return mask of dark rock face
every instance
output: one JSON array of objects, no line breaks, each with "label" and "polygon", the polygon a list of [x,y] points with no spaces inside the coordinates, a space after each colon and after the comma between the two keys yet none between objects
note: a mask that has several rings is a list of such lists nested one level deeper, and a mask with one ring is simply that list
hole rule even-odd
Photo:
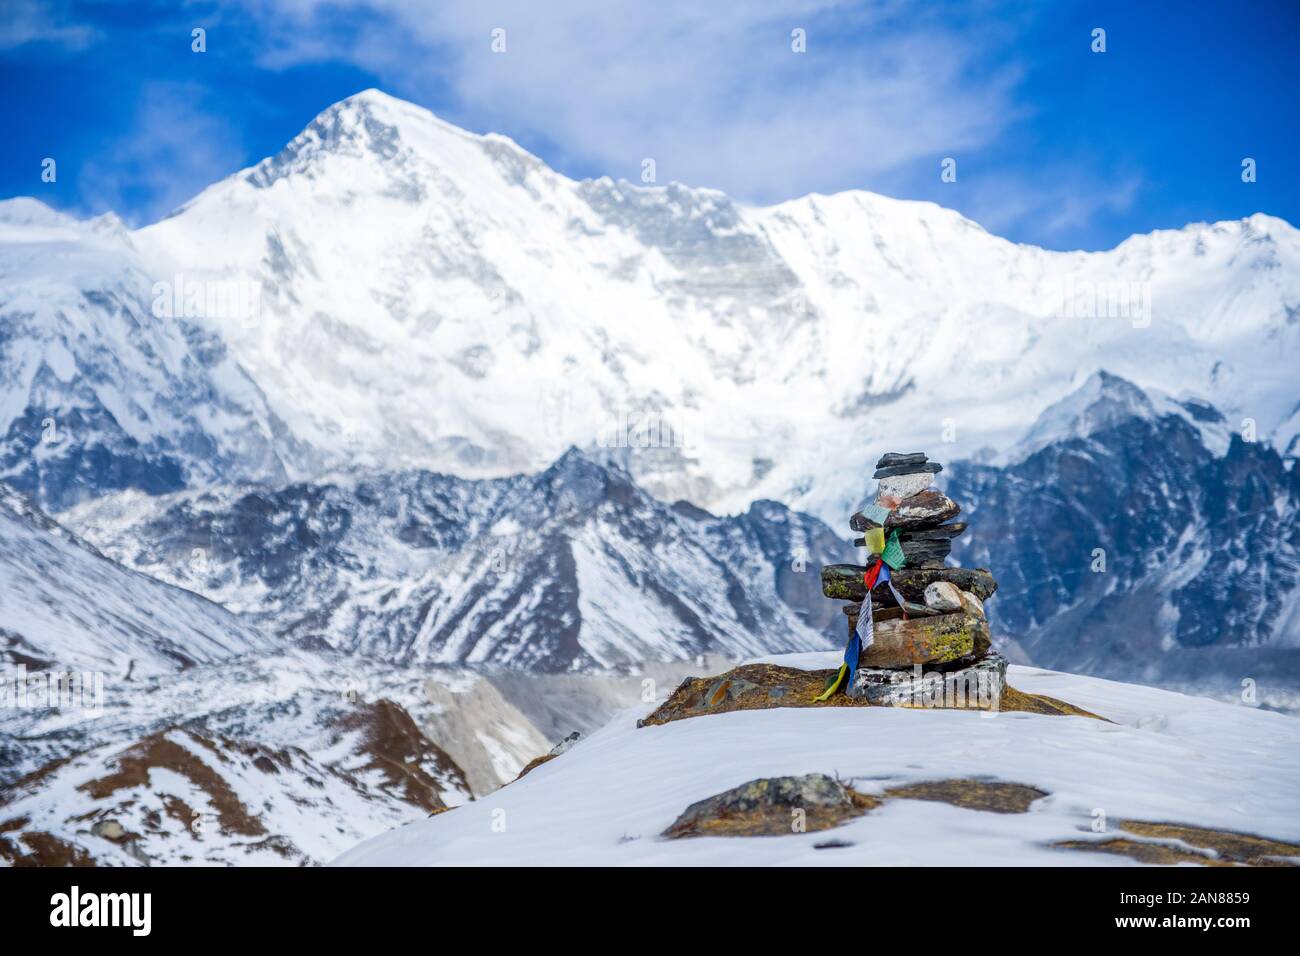
[{"label": "dark rock face", "polygon": [[1219,682],[1238,691],[1244,677],[1300,685],[1300,653],[1285,637],[1296,624],[1286,613],[1300,583],[1300,469],[1289,469],[1273,448],[1234,437],[1224,457],[1216,458],[1203,444],[1195,427],[1178,415],[1152,416],[1120,420],[1086,437],[1053,442],[1017,464],[1002,469],[962,462],[953,465],[945,490],[964,503],[975,533],[954,542],[954,559],[999,568],[1004,589],[988,611],[996,631],[1014,637],[1041,666],[1151,682]]},{"label": "dark rock face", "polygon": [[852,790],[825,774],[810,774],[805,776],[758,779],[690,805],[662,835],[671,839],[699,836],[771,836],[825,830],[839,825],[874,808],[880,802],[875,798]]}]

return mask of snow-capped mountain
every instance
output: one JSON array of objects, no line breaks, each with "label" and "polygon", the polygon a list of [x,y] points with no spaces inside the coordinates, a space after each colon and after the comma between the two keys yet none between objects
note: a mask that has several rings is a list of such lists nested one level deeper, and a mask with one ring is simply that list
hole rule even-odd
[{"label": "snow-capped mountain", "polygon": [[1045,412],[1018,447],[1017,460],[1003,468],[957,461],[942,476],[947,492],[960,502],[973,530],[955,543],[953,559],[963,565],[995,568],[1001,584],[988,609],[996,628],[1015,638],[1036,664],[1141,681],[1208,686],[1240,694],[1245,680],[1258,684],[1258,694],[1292,696],[1300,683],[1300,474],[1266,443],[1247,441],[1227,427],[1219,411],[1202,403],[1180,404],[1105,372]]},{"label": "snow-capped mountain", "polygon": [[[853,504],[875,448],[952,443],[950,458],[1009,448],[1042,410],[1102,368],[1184,400],[1206,400],[1287,452],[1300,428],[1293,371],[1300,349],[1300,235],[1287,223],[1265,215],[1132,237],[1109,252],[1057,253],[1006,242],[948,209],[860,192],[814,196],[756,209],[704,188],[568,180],[504,137],[460,131],[423,109],[371,90],[329,107],[280,153],[213,185],[169,218],[140,230],[61,225],[60,256],[51,258],[47,213],[7,214],[0,289],[6,335],[0,432],[8,435],[10,472],[58,472],[26,483],[56,509],[84,496],[59,485],[72,466],[27,456],[39,423],[102,404],[132,439],[116,436],[107,418],[68,431],[75,459],[84,440],[109,450],[118,475],[103,485],[155,492],[225,480],[310,476],[329,467],[427,468],[472,478],[543,469],[569,446],[609,448],[651,493],[727,512],[766,496],[833,521]],[[147,304],[149,312],[184,316],[202,345],[168,344],[110,361]],[[161,407],[130,410],[147,395]],[[78,271],[46,263],[84,260]]]},{"label": "snow-capped mountain", "polygon": [[309,646],[322,645],[396,663],[487,664],[536,671],[586,670],[692,658],[709,652],[728,656],[829,647],[840,638],[843,616],[821,596],[817,569],[846,555],[846,543],[820,522],[772,502],[758,502],[739,516],[718,518],[688,504],[668,505],[650,496],[617,466],[602,464],[574,449],[540,474],[476,482],[427,472],[363,473],[274,489],[226,488],[153,497],[135,494],[104,498],[68,512],[66,519],[116,559],[158,578],[203,593],[267,632]]},{"label": "snow-capped mountain", "polygon": [[182,316],[155,316],[151,297],[154,280],[122,225],[111,216],[82,223],[27,198],[0,202],[0,480],[32,495],[45,509],[58,510],[109,490],[132,488],[158,493],[219,480],[276,480],[285,478],[287,460],[307,454],[279,423],[256,385],[230,356],[216,333]]}]

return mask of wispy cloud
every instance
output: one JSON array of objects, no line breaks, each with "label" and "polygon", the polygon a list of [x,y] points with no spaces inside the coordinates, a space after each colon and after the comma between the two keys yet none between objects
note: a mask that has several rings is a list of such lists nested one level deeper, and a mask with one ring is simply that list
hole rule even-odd
[{"label": "wispy cloud", "polygon": [[129,128],[105,152],[89,157],[77,172],[81,194],[95,197],[94,206],[83,211],[90,213],[133,210],[129,216],[134,226],[160,218],[191,198],[198,190],[240,168],[244,155],[239,130],[216,112],[205,108],[204,90],[192,84],[154,82],[142,87]]},{"label": "wispy cloud", "polygon": [[[477,125],[548,143],[568,165],[636,178],[644,158],[654,158],[660,179],[715,186],[756,202],[789,198],[793,182],[808,190],[843,190],[910,163],[936,165],[938,157],[985,144],[1016,116],[1012,94],[1018,71],[1009,63],[994,71],[973,68],[981,50],[950,16],[900,15],[892,3],[854,4],[824,0],[735,4],[726,10],[689,0],[663,0],[654,4],[589,0],[560,4],[526,2],[429,4],[389,0],[363,4],[248,1],[267,31],[263,65],[284,66],[324,58],[344,58],[376,74],[397,94],[427,100],[429,92],[450,93],[456,118],[473,117]],[[805,30],[807,53],[793,51],[792,30]],[[504,30],[505,52],[493,52],[493,30]],[[421,55],[394,56],[392,51],[413,46]]]},{"label": "wispy cloud", "polygon": [[1140,175],[1128,174],[1109,181],[1079,170],[1053,166],[1015,177],[1002,174],[984,177],[963,185],[962,212],[990,231],[999,234],[1015,233],[1031,226],[1044,240],[1076,234],[1099,217],[1128,213],[1139,197],[1145,181]]},{"label": "wispy cloud", "polygon": [[0,51],[13,50],[29,44],[41,43],[73,51],[84,49],[97,39],[97,32],[87,24],[72,22],[73,17],[66,4],[43,2],[39,0],[4,0],[3,8],[0,12]]}]

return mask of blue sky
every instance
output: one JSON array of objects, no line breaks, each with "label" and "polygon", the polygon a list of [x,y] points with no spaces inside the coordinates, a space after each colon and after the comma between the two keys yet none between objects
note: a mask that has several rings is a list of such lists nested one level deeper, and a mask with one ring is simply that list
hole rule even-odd
[{"label": "blue sky", "polygon": [[[212,182],[276,151],[327,105],[371,85],[421,104],[466,129],[506,133],[567,175],[639,179],[643,158],[654,157],[658,180],[721,188],[742,200],[764,203],[851,187],[940,202],[1013,239],[1059,249],[1111,247],[1132,233],[1265,212],[1300,222],[1300,182],[1292,168],[1300,141],[1299,3],[1289,0],[1247,2],[841,3],[823,0],[705,4],[697,0],[536,2],[233,0],[207,2],[0,0],[0,99],[3,103],[0,197],[30,195],[79,215],[114,210],[134,225],[156,220]],[[191,51],[191,30],[205,28],[207,52]],[[1240,163],[1256,160],[1258,181],[1243,184]],[[57,181],[41,182],[44,158],[57,160]],[[956,159],[957,181],[941,182],[941,162]],[[1093,29],[1106,30],[1106,53],[1092,52]],[[794,29],[805,30],[807,53],[790,49]],[[505,53],[490,49],[496,28],[505,30]]]}]

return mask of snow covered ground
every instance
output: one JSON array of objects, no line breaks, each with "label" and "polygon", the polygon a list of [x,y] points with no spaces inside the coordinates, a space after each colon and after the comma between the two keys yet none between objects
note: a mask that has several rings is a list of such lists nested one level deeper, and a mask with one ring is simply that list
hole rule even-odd
[{"label": "snow covered ground", "polygon": [[[1053,841],[1107,838],[1092,827],[1103,813],[1112,837],[1121,819],[1169,822],[1247,832],[1292,842],[1300,838],[1300,721],[1280,714],[1145,687],[1022,667],[1011,667],[1008,682],[1020,690],[1054,696],[1107,717],[1112,723],[1079,717],[869,708],[783,709],[735,712],[641,728],[635,722],[654,705],[626,711],[573,749],[489,797],[370,839],[338,858],[336,865],[783,865],[1133,865],[1125,857],[1051,849]],[[912,799],[889,799],[873,811],[835,830],[774,837],[709,837],[670,841],[657,837],[688,805],[756,778],[810,773],[834,774],[863,792],[877,794],[900,784],[963,777],[1032,785],[1049,793],[1023,814],[996,814]],[[837,654],[803,654],[768,659],[808,668],[830,667]],[[813,846],[833,838],[851,845],[820,851]]]}]

